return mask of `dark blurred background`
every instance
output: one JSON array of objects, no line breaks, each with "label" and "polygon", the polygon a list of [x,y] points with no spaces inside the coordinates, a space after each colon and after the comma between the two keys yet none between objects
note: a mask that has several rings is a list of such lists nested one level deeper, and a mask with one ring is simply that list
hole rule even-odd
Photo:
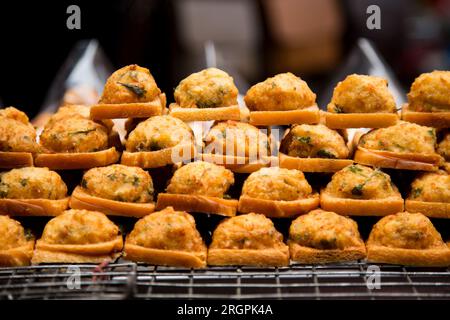
[{"label": "dark blurred background", "polygon": [[[328,0],[144,0],[72,1],[60,0],[51,2],[2,1],[0,5],[0,98],[4,106],[13,105],[27,112],[31,117],[39,111],[55,76],[77,41],[84,39],[97,39],[115,69],[133,62],[149,68],[160,86],[171,101],[173,89],[183,77],[205,67],[205,44],[213,44],[217,55],[217,65],[234,76],[240,90],[246,90],[248,86],[277,73],[290,71],[307,80],[314,91],[320,94],[329,83],[332,75],[342,65],[358,38],[365,37],[372,40],[406,91],[417,74],[435,69],[450,69],[450,0],[411,0],[385,1],[347,0],[340,1]],[[75,3],[81,7],[81,30],[66,29],[67,7]],[[381,30],[367,30],[367,6],[377,4],[381,9]]]}]

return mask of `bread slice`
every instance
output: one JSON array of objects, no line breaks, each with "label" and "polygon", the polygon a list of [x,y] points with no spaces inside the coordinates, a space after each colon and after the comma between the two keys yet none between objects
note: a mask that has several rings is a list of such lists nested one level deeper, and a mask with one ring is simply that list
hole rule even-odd
[{"label": "bread slice", "polygon": [[410,111],[408,104],[404,104],[402,110],[402,120],[419,124],[420,125],[432,127],[437,128],[450,128],[450,112],[420,112]]},{"label": "bread slice", "polygon": [[196,149],[193,143],[191,144],[185,144],[159,150],[155,151],[136,152],[132,152],[124,151],[121,158],[121,164],[131,166],[135,166],[143,168],[155,168],[162,167],[173,164],[190,160],[196,157]]},{"label": "bread slice", "polygon": [[125,259],[137,262],[143,262],[154,265],[161,265],[182,267],[191,268],[205,268],[206,266],[207,251],[197,252],[192,252],[177,250],[168,250],[148,248],[129,243],[126,240],[124,250],[124,257]]},{"label": "bread slice", "polygon": [[164,110],[166,106],[166,97],[164,93],[162,93],[151,102],[124,103],[120,104],[97,104],[92,106],[90,110],[90,118],[94,120],[110,119],[129,118],[147,118],[149,117],[163,114]]},{"label": "bread slice", "polygon": [[450,250],[448,247],[428,249],[413,249],[395,248],[377,245],[368,241],[366,245],[367,251],[367,258],[368,262],[379,263],[396,264],[410,266],[435,267],[445,267],[450,266]]},{"label": "bread slice", "polygon": [[224,249],[216,248],[208,250],[208,264],[214,266],[226,266],[230,265],[245,266],[259,266],[264,267],[289,266],[289,250],[287,246],[284,246],[279,248],[261,249],[258,250],[254,249]]},{"label": "bread slice", "polygon": [[4,198],[0,199],[0,214],[12,216],[56,216],[64,212],[68,208],[69,202],[69,197],[65,197],[67,198],[57,200],[41,199],[10,199]]},{"label": "bread slice", "polygon": [[314,193],[307,198],[298,200],[288,201],[270,200],[253,198],[248,196],[242,195],[239,200],[238,209],[239,213],[249,213],[254,212],[263,214],[268,217],[275,218],[280,218],[293,217],[302,214],[304,214],[319,207],[319,193]]},{"label": "bread slice", "polygon": [[313,158],[302,158],[289,156],[285,154],[280,152],[279,155],[279,164],[281,168],[293,169],[297,169],[303,172],[336,172],[340,170],[349,165],[353,164],[353,160],[349,159],[335,159]]},{"label": "bread slice", "polygon": [[235,216],[238,204],[238,200],[206,196],[201,195],[179,194],[159,193],[156,206],[156,210],[161,210],[166,207],[171,206],[176,210],[181,211],[205,213],[216,214],[224,216]]},{"label": "bread slice", "polygon": [[39,239],[36,243],[36,247],[31,261],[32,264],[49,263],[100,263],[105,261],[114,261],[120,257],[123,246],[123,240],[121,234],[112,241],[94,244],[67,245],[65,244],[48,244]]},{"label": "bread slice", "polygon": [[0,151],[0,169],[9,169],[25,167],[33,166],[33,157],[32,153],[24,152],[4,152]]},{"label": "bread slice", "polygon": [[325,112],[325,118],[326,126],[333,129],[356,128],[379,128],[388,127],[396,124],[399,119],[399,115],[396,113],[337,113]]},{"label": "bread slice", "polygon": [[74,190],[70,199],[69,206],[73,209],[83,209],[93,211],[103,212],[104,214],[109,215],[131,217],[142,217],[154,212],[155,206],[154,202],[148,203],[142,203],[122,202],[93,196],[84,191],[81,187],[77,186]]},{"label": "bread slice", "polygon": [[421,171],[437,171],[443,160],[438,154],[431,154],[427,155],[408,153],[397,153],[386,151],[371,150],[358,146],[354,156],[354,161],[361,164],[377,167]]},{"label": "bread slice", "polygon": [[278,165],[278,161],[277,157],[265,156],[250,162],[250,158],[243,156],[224,155],[218,154],[199,154],[198,157],[203,161],[221,165],[230,170],[237,173],[251,173],[259,170],[259,169],[273,165]]},{"label": "bread slice", "polygon": [[318,249],[302,246],[295,242],[289,239],[288,243],[290,251],[290,256],[291,260],[297,263],[306,264],[322,264],[338,262],[343,262],[354,261],[366,258],[366,249],[364,243],[361,243],[361,246],[350,247],[343,249]]},{"label": "bread slice", "polygon": [[32,258],[35,240],[30,238],[24,246],[22,246],[5,250],[0,250],[0,266],[5,267],[16,267],[25,266],[29,266]]},{"label": "bread slice", "polygon": [[179,119],[186,122],[197,121],[224,120],[237,120],[237,121],[241,119],[241,112],[239,106],[235,105],[226,107],[210,108],[184,108],[175,103],[169,104],[169,115],[170,115]]},{"label": "bread slice", "polygon": [[35,165],[39,167],[47,167],[52,170],[86,169],[103,166],[115,163],[119,160],[120,155],[114,146],[110,148],[102,151],[81,153],[47,153],[49,154],[42,153],[37,155],[35,159]]},{"label": "bread slice", "polygon": [[409,212],[419,212],[429,217],[434,218],[450,218],[450,203],[436,202],[427,202],[414,200],[406,199],[405,204],[405,210]]},{"label": "bread slice", "polygon": [[280,111],[250,111],[249,116],[249,123],[256,126],[262,126],[279,125],[302,124],[315,124],[319,123],[320,119],[319,113],[319,109],[317,105],[314,105],[309,107],[301,109],[294,110]]},{"label": "bread slice", "polygon": [[357,199],[337,198],[331,195],[323,189],[320,194],[320,206],[323,210],[330,211],[343,215],[362,216],[383,216],[403,211],[404,206],[404,202],[399,193],[388,198],[382,199]]}]

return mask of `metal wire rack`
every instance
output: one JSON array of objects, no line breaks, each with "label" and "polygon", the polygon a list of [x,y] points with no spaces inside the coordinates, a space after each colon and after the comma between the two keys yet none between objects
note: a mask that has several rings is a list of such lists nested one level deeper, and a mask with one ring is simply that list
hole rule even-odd
[{"label": "metal wire rack", "polygon": [[[212,267],[202,270],[196,270],[168,267],[160,267],[129,263],[110,264],[100,268],[94,265],[77,265],[78,269],[65,265],[50,265],[13,268],[0,268],[0,299],[178,299],[450,299],[450,268],[416,268],[386,265],[379,265],[380,289],[369,289],[366,282],[372,273],[368,272],[369,265],[361,261],[348,264],[324,265],[296,265],[280,268],[229,267]],[[78,279],[79,286],[75,286],[74,279]]]}]

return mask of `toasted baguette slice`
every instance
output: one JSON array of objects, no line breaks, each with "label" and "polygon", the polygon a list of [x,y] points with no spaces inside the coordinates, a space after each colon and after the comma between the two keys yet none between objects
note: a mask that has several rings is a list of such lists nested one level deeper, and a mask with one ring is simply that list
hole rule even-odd
[{"label": "toasted baguette slice", "polygon": [[319,109],[317,105],[315,105],[302,109],[283,111],[250,111],[249,116],[249,123],[256,126],[268,125],[279,125],[302,124],[317,124],[320,120]]},{"label": "toasted baguette slice", "polygon": [[107,215],[134,217],[142,217],[154,212],[155,207],[155,203],[139,203],[123,202],[106,199],[90,195],[81,188],[78,185],[74,190],[70,199],[69,206],[73,209],[84,209],[86,210],[103,212]]},{"label": "toasted baguette slice", "polygon": [[169,206],[173,206],[174,210],[192,212],[207,213],[216,214],[224,216],[235,216],[238,204],[238,200],[198,195],[180,194],[159,193],[156,208],[156,210],[161,210]]},{"label": "toasted baguette slice", "polygon": [[404,206],[404,202],[400,194],[384,199],[351,199],[337,198],[330,195],[326,191],[322,190],[320,197],[320,206],[323,210],[330,211],[343,215],[364,216],[383,216],[403,211]]},{"label": "toasted baguette slice", "polygon": [[337,113],[325,112],[325,120],[326,126],[332,129],[357,128],[379,128],[388,127],[396,124],[399,119],[399,115],[396,113],[347,113],[345,114],[341,113]]},{"label": "toasted baguette slice", "polygon": [[243,195],[239,198],[238,211],[241,213],[249,213],[254,212],[263,214],[268,217],[275,218],[280,218],[291,217],[306,213],[318,207],[319,205],[319,194],[315,193],[308,198],[290,201],[267,200],[263,199],[258,199]]},{"label": "toasted baguette slice", "polygon": [[226,107],[210,108],[184,108],[175,103],[171,103],[169,107],[169,115],[170,115],[179,119],[186,122],[197,121],[224,120],[241,120],[241,112],[239,106],[235,105]]},{"label": "toasted baguette slice", "polygon": [[[358,146],[354,156],[354,161],[361,164],[377,167],[421,171],[437,171],[442,160],[442,158],[438,155],[403,154],[385,151],[371,150]],[[406,159],[411,156],[411,160]]]},{"label": "toasted baguette slice", "polygon": [[91,169],[89,168],[104,166],[115,163],[119,160],[120,153],[113,147],[98,152],[76,153],[60,153],[38,154],[35,160],[35,165],[39,167],[47,167],[52,170],[86,169]]},{"label": "toasted baguette slice", "polygon": [[108,119],[131,118],[147,118],[149,117],[163,114],[166,104],[166,97],[164,93],[163,93],[150,102],[127,103],[119,104],[97,104],[92,106],[90,110],[90,118],[94,120]]},{"label": "toasted baguette slice", "polygon": [[320,264],[340,262],[356,261],[357,260],[366,258],[366,249],[364,243],[361,244],[361,246],[345,248],[346,249],[318,249],[302,246],[297,243],[290,240],[288,243],[290,251],[290,256],[291,260],[297,263],[306,264]]},{"label": "toasted baguette slice", "polygon": [[230,170],[237,173],[251,173],[257,171],[263,167],[267,167],[271,165],[276,165],[279,163],[277,157],[265,156],[260,159],[255,159],[255,161],[250,161],[249,157],[239,156],[226,155],[214,154],[199,154],[198,157],[203,161],[221,165]]},{"label": "toasted baguette slice", "polygon": [[137,152],[132,152],[124,151],[121,158],[121,164],[132,166],[137,166],[143,168],[156,168],[160,167],[190,160],[196,157],[196,149],[194,144],[185,144],[183,145],[178,145],[171,148],[167,148],[155,151]]},{"label": "toasted baguette slice", "polygon": [[289,266],[289,250],[287,246],[283,246],[282,248],[272,249],[262,249],[258,250],[252,249],[224,249],[216,248],[208,250],[208,264],[214,266],[225,266],[229,265],[244,266],[259,266],[264,267]]},{"label": "toasted baguette slice", "polygon": [[417,112],[409,110],[408,104],[404,104],[402,110],[402,119],[406,121],[416,123],[420,125],[432,127],[437,128],[450,128],[450,112]]},{"label": "toasted baguette slice", "polygon": [[374,244],[373,245],[369,240],[366,245],[367,251],[367,258],[368,262],[394,264],[410,266],[435,267],[443,267],[450,266],[450,249],[447,247],[432,249],[408,249],[387,247]]},{"label": "toasted baguette slice", "polygon": [[450,203],[434,202],[428,202],[406,199],[405,204],[405,210],[409,212],[419,212],[429,217],[436,218],[450,218]]},{"label": "toasted baguette slice", "polygon": [[35,241],[34,239],[30,240],[23,246],[6,250],[0,250],[0,266],[5,267],[13,267],[26,266],[30,265],[31,260],[33,255],[33,252]]},{"label": "toasted baguette slice", "polygon": [[9,169],[33,166],[33,156],[31,153],[25,152],[4,152],[0,151],[0,169]]},{"label": "toasted baguette slice", "polygon": [[69,201],[69,197],[65,197],[67,198],[57,200],[41,199],[10,199],[4,198],[0,199],[0,214],[12,216],[56,216],[60,214],[65,211],[68,207]]},{"label": "toasted baguette slice", "polygon": [[289,156],[280,152],[279,155],[279,164],[281,168],[296,169],[305,172],[336,172],[340,170],[349,165],[353,164],[353,160],[349,159],[335,159],[313,158],[302,158]]},{"label": "toasted baguette slice", "polygon": [[70,245],[56,244],[47,244],[40,240],[36,241],[36,246],[31,263],[33,264],[48,263],[100,263],[106,260],[109,261],[114,261],[119,257],[120,257],[123,246],[123,240],[120,234],[116,239],[108,242],[93,244]]},{"label": "toasted baguette slice", "polygon": [[154,265],[158,265],[173,266],[191,268],[205,268],[206,266],[207,251],[197,252],[193,252],[174,250],[168,250],[148,248],[133,244],[129,244],[126,240],[124,250],[124,257],[125,259],[137,262],[143,262]]}]

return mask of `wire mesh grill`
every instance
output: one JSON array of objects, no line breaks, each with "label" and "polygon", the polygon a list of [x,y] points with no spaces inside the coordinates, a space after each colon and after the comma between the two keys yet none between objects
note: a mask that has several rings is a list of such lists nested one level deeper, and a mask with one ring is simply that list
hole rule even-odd
[{"label": "wire mesh grill", "polygon": [[380,289],[368,289],[367,281],[371,274],[367,272],[368,265],[362,261],[356,263],[318,266],[308,265],[295,265],[283,268],[224,267],[212,267],[202,270],[149,266],[131,263],[123,263],[111,264],[101,268],[94,265],[79,265],[79,287],[73,287],[71,265],[50,265],[0,269],[0,299],[125,299],[129,298],[142,299],[450,299],[450,270],[446,268],[418,268],[384,265],[380,265]]}]

